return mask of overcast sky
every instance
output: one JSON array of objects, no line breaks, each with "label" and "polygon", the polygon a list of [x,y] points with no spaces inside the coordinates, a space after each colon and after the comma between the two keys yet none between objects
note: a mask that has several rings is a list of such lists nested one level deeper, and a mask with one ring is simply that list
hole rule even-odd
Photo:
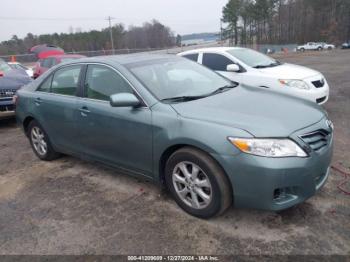
[{"label": "overcast sky", "polygon": [[103,18],[110,16],[115,17],[114,23],[122,22],[125,26],[134,25],[139,25],[154,18],[168,26],[177,33],[182,34],[205,32],[218,32],[222,8],[228,0],[61,0],[57,1],[45,0],[1,0],[0,9],[0,41],[7,40],[15,34],[20,37],[24,37],[29,32],[36,34],[69,32],[69,27],[80,28],[85,31],[107,27],[109,23]]}]

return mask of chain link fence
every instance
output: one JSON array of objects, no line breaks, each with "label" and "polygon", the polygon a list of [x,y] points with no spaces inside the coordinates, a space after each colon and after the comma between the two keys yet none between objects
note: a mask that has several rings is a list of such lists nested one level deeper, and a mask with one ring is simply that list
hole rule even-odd
[{"label": "chain link fence", "polygon": [[[77,54],[87,56],[87,57],[100,56],[116,55],[137,53],[176,54],[188,50],[209,47],[229,46],[228,41],[223,41],[219,42],[212,42],[203,44],[187,46],[178,47],[160,48],[153,48],[131,49],[123,49],[107,50],[85,51],[65,52],[68,54]],[[294,52],[297,46],[296,44],[274,45],[265,44],[263,45],[245,45],[245,47],[254,49],[266,54],[282,52]],[[0,57],[6,61],[10,61],[14,58],[16,61],[27,64],[31,64],[37,61],[36,55],[32,54],[19,54],[17,55],[12,55],[0,56]]]}]

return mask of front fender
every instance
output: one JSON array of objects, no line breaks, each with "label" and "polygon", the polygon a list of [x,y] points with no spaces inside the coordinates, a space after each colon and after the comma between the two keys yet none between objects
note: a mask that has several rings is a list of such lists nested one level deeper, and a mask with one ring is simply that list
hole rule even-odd
[{"label": "front fender", "polygon": [[170,107],[168,109],[168,114],[164,114],[164,107],[169,106],[167,105],[161,104],[158,108],[162,107],[163,109],[158,111],[156,106],[153,110],[153,167],[155,179],[159,178],[159,167],[162,156],[168,149],[179,145],[184,146],[192,146],[202,150],[211,155],[218,155],[235,156],[241,152],[227,140],[228,136],[245,137],[252,137],[252,135],[243,130],[228,126],[200,120],[185,118],[179,115]]}]

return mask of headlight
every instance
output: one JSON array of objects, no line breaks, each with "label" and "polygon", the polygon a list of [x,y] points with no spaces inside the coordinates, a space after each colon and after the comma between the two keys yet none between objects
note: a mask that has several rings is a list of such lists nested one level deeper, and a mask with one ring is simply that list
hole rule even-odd
[{"label": "headlight", "polygon": [[289,139],[259,139],[251,138],[253,139],[242,138],[238,138],[228,137],[229,141],[239,149],[243,152],[254,155],[268,157],[308,157],[304,150],[299,147],[296,143]]},{"label": "headlight", "polygon": [[286,80],[280,79],[279,81],[282,85],[286,85],[292,87],[304,90],[309,90],[310,88],[304,81],[300,80]]}]

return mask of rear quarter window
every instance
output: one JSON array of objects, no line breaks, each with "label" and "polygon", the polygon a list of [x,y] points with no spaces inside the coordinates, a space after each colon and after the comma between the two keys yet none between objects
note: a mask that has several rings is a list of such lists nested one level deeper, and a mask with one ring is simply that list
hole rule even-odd
[{"label": "rear quarter window", "polygon": [[196,62],[198,61],[198,58],[199,54],[197,53],[193,54],[189,54],[183,55],[183,57]]},{"label": "rear quarter window", "polygon": [[46,92],[50,92],[52,79],[52,75],[51,75],[41,83],[37,90],[37,91]]}]

